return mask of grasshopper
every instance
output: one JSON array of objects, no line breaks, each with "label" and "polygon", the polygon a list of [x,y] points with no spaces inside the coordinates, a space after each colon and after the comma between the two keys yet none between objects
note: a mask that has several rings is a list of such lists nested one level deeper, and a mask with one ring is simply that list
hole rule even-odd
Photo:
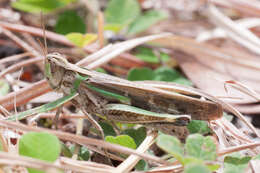
[{"label": "grasshopper", "polygon": [[66,95],[69,95],[72,91],[73,88],[78,94],[78,96],[74,98],[73,102],[83,108],[84,112],[99,130],[101,129],[95,121],[93,120],[92,115],[104,115],[108,120],[125,123],[133,123],[142,124],[146,126],[155,128],[167,134],[171,134],[186,133],[178,135],[186,135],[187,131],[183,130],[182,126],[185,126],[189,123],[190,119],[201,120],[212,120],[220,118],[223,112],[221,105],[211,100],[202,100],[198,98],[190,96],[191,95],[195,96],[195,93],[183,92],[179,93],[170,91],[169,90],[153,86],[148,83],[133,82],[117,77],[86,69],[70,63],[58,53],[47,54],[45,61],[45,75],[50,85],[53,89]]}]

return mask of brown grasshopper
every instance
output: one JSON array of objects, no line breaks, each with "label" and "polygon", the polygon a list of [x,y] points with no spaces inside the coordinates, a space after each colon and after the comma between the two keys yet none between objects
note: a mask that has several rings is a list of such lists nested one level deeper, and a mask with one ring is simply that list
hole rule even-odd
[{"label": "brown grasshopper", "polygon": [[47,54],[45,62],[45,71],[47,80],[52,88],[67,95],[71,93],[73,87],[79,95],[74,99],[74,103],[83,108],[83,112],[88,116],[90,121],[100,130],[102,130],[92,117],[93,114],[106,116],[108,120],[126,123],[134,123],[143,124],[147,126],[153,127],[168,134],[174,134],[180,136],[186,136],[187,131],[180,127],[187,125],[190,119],[201,120],[214,120],[220,118],[222,115],[222,106],[219,104],[210,100],[202,100],[195,97],[199,96],[186,91],[181,93],[169,91],[169,90],[154,86],[150,83],[134,82],[98,72],[86,69],[70,63],[59,54]]}]

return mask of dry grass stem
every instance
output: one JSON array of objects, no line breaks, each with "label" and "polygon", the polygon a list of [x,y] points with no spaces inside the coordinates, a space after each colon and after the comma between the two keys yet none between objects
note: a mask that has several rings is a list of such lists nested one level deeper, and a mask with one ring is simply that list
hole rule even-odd
[{"label": "dry grass stem", "polygon": [[[115,173],[126,173],[130,171],[138,162],[141,158],[135,155],[130,155],[127,159],[120,164],[115,170]],[[148,134],[144,141],[141,144],[137,149],[138,152],[143,153],[147,151],[154,142],[157,136],[157,134],[155,133],[152,133]]]},{"label": "dry grass stem", "polygon": [[[78,166],[70,165],[64,165],[66,164],[60,165],[51,163],[44,161],[39,160],[28,157],[16,155],[4,152],[0,152],[0,164],[9,165],[13,165],[13,166],[17,165],[44,170],[46,171],[52,168],[57,169],[66,170],[70,170],[78,172],[87,173],[93,173],[93,171],[97,172],[98,173],[102,173],[111,172],[104,168],[98,168],[89,166],[85,166],[77,165]],[[114,169],[110,169],[111,171]]]},{"label": "dry grass stem", "polygon": [[25,60],[21,62],[15,64],[11,66],[10,66],[4,70],[0,73],[0,78],[4,77],[6,74],[11,73],[15,71],[20,69],[21,68],[35,63],[42,62],[44,60],[41,56],[40,58],[35,58],[27,60]]},{"label": "dry grass stem", "polygon": [[104,16],[102,12],[98,12],[98,35],[99,45],[101,49],[104,45]]},{"label": "dry grass stem", "polygon": [[7,94],[5,97],[1,97],[0,100],[0,105],[2,105],[8,111],[13,109],[14,107],[14,98],[16,95],[16,105],[19,106],[26,104],[26,103],[32,99],[45,93],[51,90],[50,86],[49,85],[46,80],[41,80],[41,81],[34,83],[34,84],[27,87],[21,89],[21,90]]},{"label": "dry grass stem", "polygon": [[91,145],[102,147],[102,148],[112,150],[117,152],[121,152],[125,154],[133,154],[137,155],[146,160],[151,160],[149,161],[157,162],[163,164],[168,164],[168,162],[164,161],[157,157],[141,153],[129,148],[124,147],[119,145],[112,144],[101,140],[94,139],[87,137],[79,136],[68,133],[52,130],[36,127],[31,127],[24,125],[20,123],[6,121],[4,120],[0,120],[0,126],[5,127],[12,128],[17,130],[26,131],[43,132],[47,132],[56,135],[58,138],[76,143],[86,146]]},{"label": "dry grass stem", "polygon": [[41,54],[38,52],[33,48],[25,42],[15,35],[10,31],[6,29],[2,28],[2,32],[15,42],[17,44],[23,48],[26,52],[30,52],[32,54],[36,57],[41,57]]},{"label": "dry grass stem", "polygon": [[[225,158],[227,154],[237,152],[252,158],[247,169],[248,172],[260,172],[259,162],[254,159],[260,152],[258,115],[260,111],[260,93],[258,76],[260,75],[260,4],[259,0],[229,0],[193,1],[189,3],[180,0],[176,5],[170,5],[171,1],[136,0],[139,7],[137,17],[119,24],[111,22],[113,16],[107,8],[111,5],[104,1],[89,1],[81,0],[44,13],[49,31],[45,31],[45,25],[40,30],[39,14],[26,12],[13,6],[9,1],[0,4],[0,55],[1,77],[0,88],[0,143],[4,152],[0,152],[0,172],[18,170],[25,173],[27,168],[35,168],[50,173],[63,171],[67,173],[130,173],[162,173],[185,172],[188,167],[180,159],[170,162],[173,158],[171,153],[154,144],[158,134],[148,130],[145,139],[140,131],[140,138],[144,139],[141,144],[136,139],[139,134],[139,125],[132,126],[108,121],[97,122],[92,116],[95,111],[102,116],[107,109],[103,104],[126,104],[119,98],[130,99],[130,106],[144,108],[148,111],[165,113],[171,112],[182,113],[182,109],[191,109],[191,117],[196,120],[207,118],[209,127],[212,131],[201,135],[206,136],[210,135],[216,146],[216,157],[214,161],[200,161],[204,166],[217,165],[221,167],[217,172],[225,171]],[[53,163],[23,156],[18,154],[20,138],[27,132],[46,132],[58,137],[64,145],[58,159]],[[83,47],[77,46],[79,42],[83,42],[87,40],[70,40],[65,33],[59,34],[57,24],[66,10],[74,10],[86,25],[81,28],[82,32],[98,34],[98,40]],[[115,144],[106,141],[105,135],[117,136],[126,134],[133,138],[136,145],[140,144],[136,150],[124,146]],[[131,81],[123,80],[113,76],[119,76],[131,80],[132,68],[150,68],[151,72],[146,76],[152,81]],[[109,93],[78,85],[85,89],[82,91],[76,87],[78,80],[71,71],[89,76],[86,82],[90,85]],[[7,121],[19,112],[32,109],[34,114],[23,118],[23,123]],[[189,127],[177,127],[173,130],[169,128],[169,133],[175,131],[181,142],[185,141]],[[155,79],[168,81],[168,77],[173,81],[182,81],[186,76],[191,82],[193,87],[176,84],[171,82],[155,81]],[[160,68],[168,68],[180,76],[177,80],[171,79],[173,75],[164,77]],[[151,16],[150,10],[163,10],[168,18],[161,16]],[[145,167],[146,171],[136,171],[141,159],[146,160]],[[59,122],[55,121],[58,106],[62,104],[63,108]],[[146,16],[148,24],[157,17],[162,18],[145,30],[141,27],[146,27]],[[191,157],[186,145],[183,144],[183,158]],[[103,68],[110,75],[94,72],[99,67]],[[37,37],[44,38],[44,45],[35,41]],[[78,105],[75,97],[80,97],[86,93]],[[170,100],[174,96],[187,105],[174,100]],[[47,54],[51,50],[62,54]],[[99,130],[105,139],[99,140]],[[35,113],[36,109],[42,112],[46,109],[50,112]],[[43,60],[52,62],[43,66]],[[74,99],[65,103],[59,100]],[[158,62],[153,62],[152,56],[157,58]],[[43,70],[46,70],[46,79],[44,79]],[[140,19],[145,26],[139,26]],[[202,116],[195,119],[193,114]],[[157,100],[157,96],[167,100]],[[19,73],[19,69],[24,69],[23,73]],[[119,97],[109,96],[115,93]],[[154,154],[147,154],[149,149]],[[143,98],[148,102],[142,104]],[[63,97],[72,91],[71,95]],[[128,113],[124,118],[128,120]],[[248,114],[254,115],[249,118]],[[228,116],[223,115],[228,112]]]},{"label": "dry grass stem", "polygon": [[242,45],[246,47],[252,51],[258,54],[260,54],[259,48],[260,43],[260,39],[256,36],[250,31],[244,27],[241,27],[243,26],[237,24],[230,19],[219,11],[214,5],[210,5],[208,11],[210,16],[214,22],[216,24],[223,28],[227,33],[230,37]]},{"label": "dry grass stem", "polygon": [[218,152],[219,157],[220,156],[231,153],[236,152],[247,149],[252,149],[260,146],[260,142],[254,142],[256,143],[251,143],[235,146],[224,149],[222,149],[222,150]]},{"label": "dry grass stem", "polygon": [[2,64],[13,61],[16,61],[27,56],[31,56],[31,53],[27,52],[25,53],[23,53],[14,55],[7,57],[4,58],[0,60],[0,64]]}]

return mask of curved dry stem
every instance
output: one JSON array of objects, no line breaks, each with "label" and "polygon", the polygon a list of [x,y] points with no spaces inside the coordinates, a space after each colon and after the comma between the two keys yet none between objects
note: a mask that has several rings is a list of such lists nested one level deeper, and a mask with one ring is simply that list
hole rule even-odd
[{"label": "curved dry stem", "polygon": [[31,127],[21,124],[22,123],[11,122],[4,120],[0,120],[0,126],[5,127],[12,128],[18,130],[25,131],[44,132],[50,133],[56,135],[58,138],[76,143],[87,146],[90,145],[98,146],[107,149],[114,151],[119,152],[126,154],[133,154],[138,156],[146,160],[149,160],[153,162],[164,164],[169,164],[168,162],[161,159],[157,157],[146,154],[141,153],[132,149],[128,148],[118,145],[109,143],[102,140],[93,139],[88,137],[74,135],[74,134],[67,133],[53,130],[48,130],[43,128]]},{"label": "curved dry stem", "polygon": [[25,42],[15,35],[10,31],[6,29],[2,28],[2,32],[6,35],[16,43],[22,47],[26,52],[30,52],[32,54],[37,57],[41,57],[41,54],[38,52],[32,47]]},{"label": "curved dry stem", "polygon": [[[30,34],[43,37],[43,33],[42,29],[34,27],[27,26],[19,24],[13,24],[1,21],[0,24],[0,26],[11,30],[19,32],[23,32],[30,33]],[[75,46],[64,36],[59,34],[53,33],[55,32],[46,31],[46,36],[47,38],[52,40],[57,41],[64,44],[64,45],[71,46]]]},{"label": "curved dry stem", "polygon": [[44,60],[41,56],[40,58],[35,58],[27,60],[22,61],[11,66],[10,66],[4,70],[0,73],[0,78],[4,77],[7,74],[15,71],[25,66],[26,66],[36,63],[40,62]]},{"label": "curved dry stem", "polygon": [[104,45],[104,16],[102,12],[99,12],[98,15],[98,35],[99,45],[101,49]]},{"label": "curved dry stem", "polygon": [[230,80],[232,81],[226,81],[225,84],[230,86],[240,91],[241,92],[246,94],[250,96],[256,100],[256,101],[260,101],[260,95],[248,86],[247,86],[244,84],[234,80]]},{"label": "curved dry stem", "polygon": [[[71,164],[72,165],[67,164],[57,165],[57,164],[44,161],[28,157],[24,156],[15,155],[10,153],[0,151],[0,164],[3,165],[7,165],[14,166],[18,165],[27,167],[32,168],[34,168],[47,171],[53,169],[57,171],[58,170],[70,170],[78,172],[87,173],[91,173],[95,172],[96,173],[100,173],[113,172],[113,167],[109,167],[109,170],[107,167],[103,166],[104,167],[101,166],[97,167],[98,164],[88,165],[78,165],[80,164],[75,165]],[[70,160],[72,163],[71,159]]]},{"label": "curved dry stem", "polygon": [[[21,90],[7,94],[6,96],[0,98],[0,105],[2,105],[5,109],[10,110],[11,110],[14,108],[14,104],[16,104],[16,106],[20,106],[25,104],[32,99],[45,93],[49,91],[51,91],[51,89],[49,85],[46,80],[41,80],[41,81],[34,83],[34,84],[27,87],[21,89]],[[16,96],[16,100],[14,99]]]},{"label": "curved dry stem", "polygon": [[231,153],[247,149],[252,149],[256,147],[259,147],[260,146],[260,142],[256,142],[254,143],[244,144],[242,145],[230,147],[222,150],[218,152],[218,156],[220,156]]},{"label": "curved dry stem", "polygon": [[231,38],[255,53],[260,54],[259,48],[260,43],[260,39],[249,30],[247,28],[243,27],[242,27],[233,21],[218,10],[214,5],[210,5],[207,12],[209,16],[215,24],[221,27],[226,31],[227,35],[231,37]]},{"label": "curved dry stem", "polygon": [[7,57],[4,58],[0,60],[0,64],[4,64],[4,63],[18,60],[27,56],[31,56],[32,54],[29,52],[25,52],[27,53],[23,53],[14,55]]},{"label": "curved dry stem", "polygon": [[[126,173],[130,171],[131,171],[141,158],[135,155],[130,155],[129,157],[116,168],[115,172],[120,173]],[[150,147],[154,142],[157,136],[157,133],[151,133],[149,134],[148,134],[144,141],[141,144],[137,149],[136,151],[140,152],[141,153],[145,153]]]}]

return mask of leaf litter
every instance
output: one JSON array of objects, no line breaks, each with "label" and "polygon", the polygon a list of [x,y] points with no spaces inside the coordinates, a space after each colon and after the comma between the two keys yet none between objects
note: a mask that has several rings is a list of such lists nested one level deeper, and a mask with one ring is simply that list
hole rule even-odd
[{"label": "leaf litter", "polygon": [[[0,119],[1,133],[1,142],[8,153],[0,153],[5,159],[0,159],[1,164],[8,165],[5,169],[10,170],[14,159],[20,167],[30,167],[47,171],[51,169],[63,169],[78,172],[89,172],[93,171],[100,172],[131,172],[141,158],[154,168],[143,171],[152,172],[182,170],[187,173],[190,167],[206,171],[210,170],[210,165],[214,165],[224,161],[227,170],[232,169],[232,164],[244,165],[243,159],[236,156],[229,156],[224,160],[224,155],[236,152],[253,157],[259,154],[258,129],[249,122],[252,116],[256,118],[260,111],[259,100],[259,64],[258,51],[259,41],[258,37],[259,33],[258,24],[252,25],[241,21],[249,15],[253,18],[248,18],[248,22],[253,21],[257,23],[259,15],[259,8],[256,4],[260,2],[253,0],[250,4],[244,0],[224,2],[212,1],[207,4],[195,3],[194,7],[185,8],[185,3],[179,0],[178,6],[167,6],[168,1],[158,1],[157,6],[151,4],[151,0],[138,1],[142,10],[153,9],[166,10],[168,18],[156,16],[150,19],[152,24],[159,21],[160,25],[139,26],[135,29],[130,27],[131,35],[127,36],[126,28],[130,21],[135,21],[136,15],[126,15],[125,23],[118,28],[124,28],[122,32],[128,41],[111,44],[101,47],[95,42],[81,48],[77,47],[64,36],[50,31],[46,31],[46,38],[52,43],[48,48],[75,48],[81,51],[81,57],[70,56],[70,61],[91,69],[102,67],[107,71],[125,77],[127,71],[132,68],[145,66],[153,69],[157,68],[149,62],[141,62],[130,50],[140,45],[148,46],[147,42],[152,41],[149,46],[156,50],[159,46],[167,49],[171,58],[176,60],[181,71],[199,90],[181,86],[177,91],[183,93],[192,92],[203,99],[212,99],[222,105],[225,111],[237,116],[236,122],[231,122],[224,118],[215,121],[207,122],[212,131],[211,135],[216,143],[217,160],[213,159],[213,163],[206,163],[206,167],[197,160],[193,160],[193,165],[188,166],[182,165],[178,161],[174,161],[175,166],[168,160],[164,160],[158,156],[146,153],[158,136],[154,133],[148,133],[145,139],[135,151],[122,146],[113,145],[97,139],[60,132],[64,126],[76,126],[75,119],[83,118],[83,114],[72,109],[72,103],[66,103],[59,124],[60,130],[47,130],[49,121],[55,116],[55,111],[37,114],[32,117],[26,117],[27,121],[23,121],[23,124],[16,122],[9,122]],[[16,91],[11,85],[9,91],[0,97],[1,111],[7,115],[14,115],[16,106],[19,113],[40,106],[29,101],[50,91],[51,90],[42,74],[43,66],[41,62],[43,58],[38,46],[34,46],[35,36],[44,37],[40,26],[36,27],[33,23],[39,16],[28,13],[34,19],[27,25],[23,24],[29,21],[20,20],[19,25],[11,22],[15,16],[7,16],[0,12],[0,33],[4,37],[0,39],[2,45],[8,44],[7,40],[13,40],[15,48],[22,47],[24,53],[0,59],[1,79],[6,75],[13,75],[17,83],[19,79],[14,74],[22,67],[36,65],[39,70],[35,75],[38,82],[21,81],[28,84]],[[15,155],[10,152],[12,147],[17,147],[18,138],[3,135],[6,130],[21,134],[28,132],[47,132],[53,134],[66,143],[75,143],[89,147],[94,152],[105,154],[99,147],[112,150],[111,157],[116,158],[120,157],[123,162],[116,165],[108,165],[91,161],[77,160],[60,156],[56,163],[51,163],[32,158]],[[154,82],[147,82],[147,86],[170,89],[171,84],[164,82]],[[253,171],[257,171],[256,162],[249,160],[253,167],[247,168]],[[130,154],[127,159],[115,153]],[[142,20],[147,13],[138,13]],[[9,2],[5,2],[1,8],[9,6]],[[208,141],[202,135],[201,140]],[[11,63],[11,66],[7,68],[7,63]],[[10,7],[9,12],[15,12]],[[17,15],[23,15],[18,10]],[[187,163],[193,159],[186,159]],[[92,136],[96,133],[91,130]],[[117,127],[123,128],[124,124]],[[86,4],[87,7],[94,4]],[[251,113],[251,117],[245,116]],[[99,37],[103,34],[98,33]],[[45,128],[36,127],[37,125]],[[136,29],[138,33],[134,33]]]}]

